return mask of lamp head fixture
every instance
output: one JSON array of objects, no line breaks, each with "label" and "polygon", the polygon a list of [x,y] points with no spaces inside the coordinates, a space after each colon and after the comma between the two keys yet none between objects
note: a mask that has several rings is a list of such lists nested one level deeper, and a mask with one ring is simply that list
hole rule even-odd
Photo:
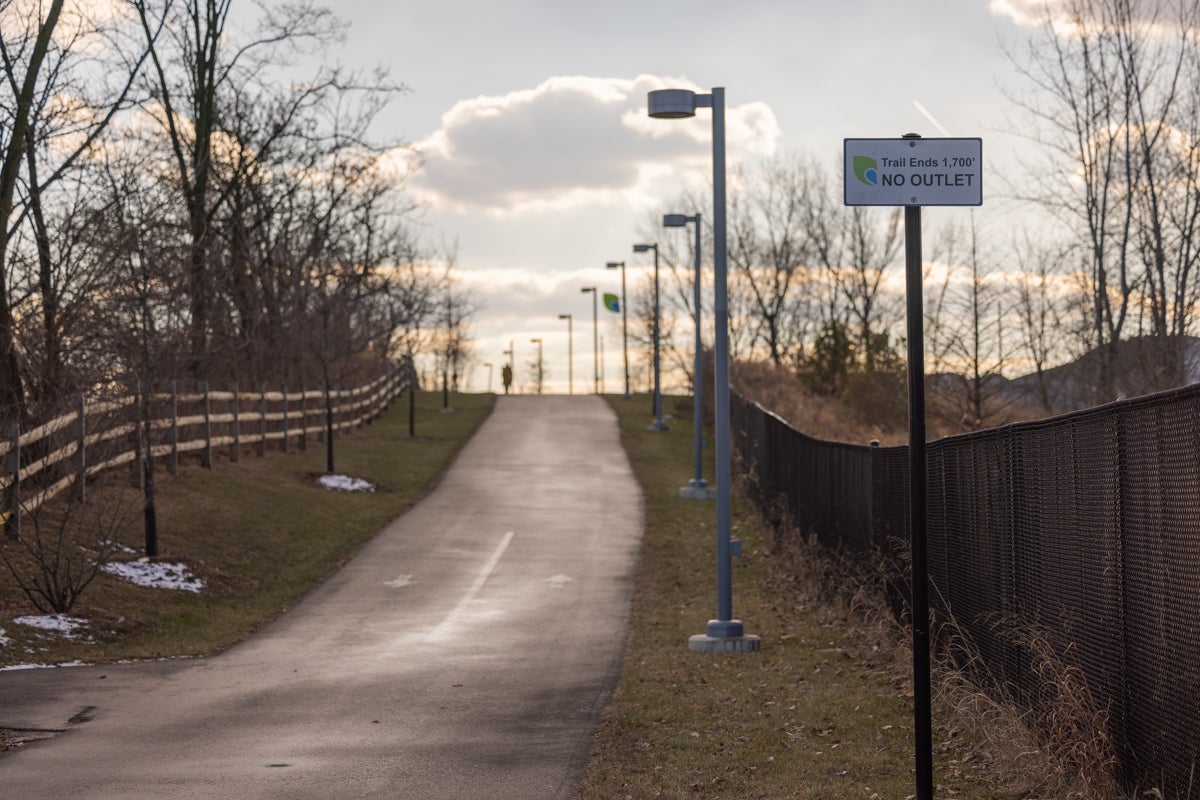
[{"label": "lamp head fixture", "polygon": [[694,91],[683,89],[662,89],[648,92],[648,112],[651,118],[684,118],[694,116],[697,105],[697,96]]},{"label": "lamp head fixture", "polygon": [[685,227],[689,221],[698,221],[698,216],[689,216],[682,214],[673,213],[664,215],[662,223],[664,227]]},{"label": "lamp head fixture", "polygon": [[643,252],[647,252],[651,250],[657,250],[657,244],[633,244],[633,251],[639,253]]},{"label": "lamp head fixture", "polygon": [[621,268],[625,266],[625,262],[621,261],[611,261],[606,263],[606,268],[610,269],[614,269]]}]

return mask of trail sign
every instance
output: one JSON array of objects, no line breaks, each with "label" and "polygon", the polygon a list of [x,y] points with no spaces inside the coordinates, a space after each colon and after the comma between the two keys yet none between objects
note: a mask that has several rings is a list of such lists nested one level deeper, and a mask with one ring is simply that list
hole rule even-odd
[{"label": "trail sign", "polygon": [[914,711],[914,758],[917,800],[932,800],[934,794],[930,665],[930,628],[927,541],[927,474],[925,408],[921,209],[925,206],[982,206],[982,144],[979,138],[925,139],[911,133],[898,139],[844,139],[844,201],[846,206],[888,206],[905,208],[905,238],[907,357],[909,397],[909,507],[911,611],[913,637]]},{"label": "trail sign", "polygon": [[849,206],[982,206],[982,143],[980,138],[930,138],[858,139],[846,138],[844,142],[844,204]]}]

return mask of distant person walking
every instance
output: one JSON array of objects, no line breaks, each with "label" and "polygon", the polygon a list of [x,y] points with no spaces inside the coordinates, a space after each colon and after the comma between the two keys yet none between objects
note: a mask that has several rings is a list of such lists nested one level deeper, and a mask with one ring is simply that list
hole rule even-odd
[{"label": "distant person walking", "polygon": [[502,380],[504,388],[504,392],[507,396],[510,392],[510,388],[512,383],[512,367],[508,364],[504,364],[502,368]]}]

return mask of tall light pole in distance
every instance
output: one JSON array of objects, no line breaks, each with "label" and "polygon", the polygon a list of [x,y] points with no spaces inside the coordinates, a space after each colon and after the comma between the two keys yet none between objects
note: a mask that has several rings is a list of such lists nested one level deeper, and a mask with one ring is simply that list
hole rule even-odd
[{"label": "tall light pole in distance", "polygon": [[701,214],[690,216],[679,214],[666,214],[663,218],[663,227],[685,227],[689,223],[695,224],[694,258],[694,288],[693,297],[695,334],[693,383],[694,405],[694,476],[686,487],[679,489],[682,498],[707,500],[715,498],[715,493],[702,478],[703,387],[702,312],[701,227]]},{"label": "tall light pole in distance", "polygon": [[488,368],[488,375],[487,392],[490,393],[492,392],[492,387],[493,371],[494,364],[491,362],[482,362],[480,365]]},{"label": "tall light pole in distance", "polygon": [[558,319],[567,319],[568,325],[568,364],[569,394],[573,394],[573,318],[571,314],[559,314]]},{"label": "tall light pole in distance", "polygon": [[591,293],[593,297],[594,347],[594,393],[600,394],[599,352],[598,335],[598,322],[597,287],[594,286],[590,287],[581,287],[581,293]]},{"label": "tall light pole in distance", "polygon": [[653,332],[654,416],[654,421],[647,429],[653,431],[665,431],[669,428],[663,421],[662,406],[660,356],[660,304],[659,281],[659,253],[657,244],[633,244],[633,252],[638,253],[653,250],[654,254],[654,309]]},{"label": "tall light pole in distance", "polygon": [[622,284],[620,303],[622,316],[623,338],[624,373],[624,390],[623,399],[631,399],[630,382],[630,376],[628,356],[627,315],[626,284],[625,261],[618,262],[606,262],[606,268],[610,269],[621,268],[621,286]]},{"label": "tall light pole in distance", "polygon": [[760,637],[745,634],[741,621],[732,618],[732,555],[740,555],[741,545],[731,540],[731,475],[727,266],[725,133],[725,103],[724,88],[716,87],[707,96],[685,89],[652,90],[648,95],[648,113],[651,118],[680,118],[693,117],[697,108],[711,108],[713,152],[714,312],[716,333],[714,347],[714,401],[716,436],[717,532],[718,604],[717,618],[709,621],[704,635],[691,636],[688,649],[709,652],[735,651],[740,652],[757,651],[761,646]]},{"label": "tall light pole in distance", "polygon": [[530,342],[538,344],[537,373],[537,387],[536,394],[541,395],[543,391],[543,340],[540,338],[531,338]]}]

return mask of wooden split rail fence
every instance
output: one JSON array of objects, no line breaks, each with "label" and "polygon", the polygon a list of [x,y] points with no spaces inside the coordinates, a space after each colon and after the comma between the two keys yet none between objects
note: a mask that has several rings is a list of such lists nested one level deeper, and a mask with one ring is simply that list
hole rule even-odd
[{"label": "wooden split rail fence", "polygon": [[[237,462],[244,448],[254,446],[257,456],[264,457],[269,443],[286,452],[291,447],[306,450],[311,435],[324,439],[327,423],[324,389],[242,392],[235,383],[226,391],[214,391],[203,381],[195,392],[180,392],[173,384],[171,392],[135,393],[108,401],[88,402],[81,396],[73,410],[25,432],[14,423],[0,440],[0,519],[9,538],[19,537],[21,514],[33,511],[69,488],[78,502],[83,500],[87,479],[122,465],[130,465],[134,481],[142,481],[145,447],[155,459],[164,459],[169,473],[175,474],[182,454],[197,453],[203,466],[212,467],[214,451],[226,447],[229,461]],[[329,393],[334,433],[367,424],[382,413],[393,400],[413,385],[413,371],[406,363],[374,380],[351,388],[333,388]],[[146,401],[149,405],[149,437],[145,436]]]}]

